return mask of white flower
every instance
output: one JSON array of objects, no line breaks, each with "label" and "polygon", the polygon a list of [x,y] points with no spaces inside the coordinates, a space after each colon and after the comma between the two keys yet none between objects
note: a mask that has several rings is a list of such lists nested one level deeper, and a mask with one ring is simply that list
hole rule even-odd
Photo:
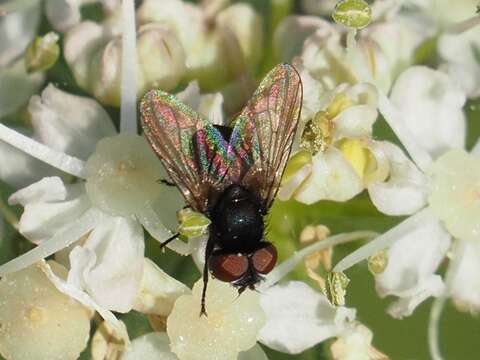
[{"label": "white flower", "polygon": [[[169,339],[166,333],[162,332],[155,332],[146,334],[133,340],[131,345],[127,351],[122,355],[121,360],[138,360],[136,359],[155,360],[159,359],[166,360],[177,360],[178,358],[175,354],[171,352],[170,347]],[[256,345],[251,348],[251,349],[244,352],[240,352],[238,355],[237,360],[269,360],[260,346]]]},{"label": "white flower", "polygon": [[[111,136],[115,134],[115,129],[106,111],[94,100],[71,95],[60,90],[49,84],[40,96],[34,95],[30,100],[28,108],[32,121],[33,133],[31,137],[54,150],[85,159],[90,155],[97,141],[106,136]],[[52,168],[48,167],[19,150],[2,142],[0,146],[0,157],[3,161],[4,166],[0,169],[0,178],[15,187],[21,187],[36,181],[49,174],[60,174]],[[79,108],[78,112],[72,112],[71,108]]]},{"label": "white flower", "polygon": [[[52,145],[47,147],[0,124],[0,139],[49,164],[79,178],[77,183],[68,186],[58,177],[46,178],[15,193],[9,200],[13,203],[20,203],[26,208],[19,223],[20,232],[39,245],[31,251],[1,266],[0,273],[4,274],[18,270],[76,243],[69,255],[70,272],[66,280],[60,279],[45,265],[45,271],[56,287],[91,308],[95,309],[111,323],[124,339],[128,340],[122,326],[107,309],[125,312],[131,309],[138,293],[142,277],[144,244],[142,224],[160,241],[171,235],[160,220],[159,209],[168,207],[168,213],[174,212],[175,204],[181,204],[180,195],[156,182],[165,177],[165,172],[144,138],[134,134],[125,133],[112,137],[102,138],[115,133],[107,114],[95,101],[66,94],[50,86],[44,93],[42,98],[33,98],[30,108],[38,137]],[[136,127],[136,94],[127,93],[122,106],[121,130],[127,131]],[[132,4],[130,16],[134,16],[132,2],[125,1],[125,10]],[[134,31],[132,21],[125,31],[131,35]],[[127,41],[124,48],[131,49],[136,43]],[[124,78],[126,89],[132,79],[128,76]],[[172,213],[169,226],[175,223]],[[97,151],[91,154],[98,140]],[[88,158],[86,163],[78,158]],[[134,114],[126,118],[125,114]]]},{"label": "white flower", "polygon": [[[86,21],[80,23],[68,31],[65,37],[64,50],[64,56],[73,73],[76,81],[83,89],[92,94],[103,103],[116,106],[120,104],[120,90],[122,55],[122,49],[117,27],[109,28],[110,22],[104,25]],[[174,89],[185,75],[185,53],[175,34],[171,31],[159,25],[151,24],[139,28],[137,35],[138,78],[137,83],[137,92],[141,94],[154,87],[160,87],[166,91]]]},{"label": "white flower", "polygon": [[478,27],[480,20],[476,13],[478,4],[475,0],[462,0],[456,1],[454,7],[451,6],[451,2],[447,0],[425,0],[421,1],[413,1],[418,6],[413,10],[417,14],[416,18],[422,18],[423,28],[430,28],[431,38],[435,38],[437,55],[440,59],[440,64],[439,68],[448,73],[452,79],[460,85],[468,97],[473,98],[480,95],[479,78],[480,80],[480,63],[478,57],[479,37],[480,33]]},{"label": "white flower", "polygon": [[368,84],[359,84],[352,86],[340,86],[333,92],[319,96],[319,91],[310,91],[310,87],[319,86],[306,73],[302,72],[306,80],[305,85],[304,98],[306,106],[299,129],[300,139],[300,150],[292,156],[287,167],[279,193],[279,199],[286,200],[293,197],[298,201],[308,204],[324,199],[339,201],[345,201],[360,193],[373,178],[382,178],[384,171],[382,163],[381,154],[377,154],[375,144],[371,138],[372,134],[372,127],[377,117],[376,102],[376,91],[374,87]]},{"label": "white flower", "polygon": [[[377,290],[381,296],[392,294],[400,298],[390,306],[389,311],[395,317],[409,316],[418,304],[430,296],[440,296],[432,310],[432,324],[429,329],[434,329],[438,320],[439,313],[436,309],[443,306],[443,298],[448,296],[470,309],[480,309],[477,279],[472,270],[471,265],[478,254],[474,249],[480,238],[478,219],[480,215],[479,187],[480,181],[480,158],[474,152],[470,153],[458,148],[464,147],[465,119],[462,108],[466,97],[443,73],[415,66],[402,74],[392,90],[392,99],[398,107],[382,97],[380,109],[391,124],[397,124],[395,129],[402,139],[409,139],[405,146],[414,162],[408,159],[399,148],[391,144],[382,144],[394,170],[386,182],[370,185],[369,190],[372,200],[379,210],[389,214],[411,214],[411,216],[373,241],[357,250],[338,263],[333,271],[341,271],[387,247],[388,263],[383,273],[375,275]],[[456,249],[452,254],[446,283],[435,272],[442,261],[447,255],[453,241]],[[436,337],[432,334],[430,342],[436,342]],[[405,195],[399,196],[399,190]],[[467,256],[466,249],[471,249]]]},{"label": "white flower", "polygon": [[[9,200],[14,204],[19,203],[26,207],[19,224],[20,232],[40,246],[34,250],[38,255],[30,257],[27,263],[51,254],[72,243],[89,233],[82,243],[77,245],[70,253],[70,270],[68,283],[86,291],[97,303],[106,308],[123,312],[131,309],[139,289],[143,266],[143,233],[141,223],[161,241],[171,235],[158,218],[160,209],[168,205],[170,226],[174,226],[174,205],[181,207],[180,197],[177,193],[156,182],[167,175],[144,138],[136,135],[122,134],[100,140],[95,151],[89,158],[82,171],[87,181],[66,186],[58,177],[47,178],[15,193]],[[58,90],[48,87],[42,99],[32,99],[31,110],[41,139],[54,139],[52,147],[82,157],[87,157],[96,140],[115,131],[107,115],[94,101],[64,94]],[[83,117],[74,122],[65,122],[72,108]],[[17,267],[26,265],[17,259]]]},{"label": "white flower", "polygon": [[[30,240],[39,245],[33,251],[0,267],[0,273],[14,271],[69,246],[69,257],[66,263],[70,268],[68,280],[61,284],[63,290],[75,297],[82,291],[90,297],[89,306],[93,302],[96,308],[127,312],[135,305],[156,314],[170,310],[164,307],[162,311],[144,297],[139,304],[137,298],[140,290],[144,261],[143,257],[144,245],[142,224],[159,242],[171,236],[164,223],[170,228],[176,227],[175,208],[181,208],[183,202],[177,191],[159,184],[158,180],[166,177],[165,171],[143,137],[127,133],[104,137],[115,132],[107,114],[95,101],[66,94],[51,86],[46,89],[42,97],[33,98],[30,107],[38,138],[50,144],[62,154],[61,159],[76,159],[57,163],[55,159],[50,163],[85,179],[74,184],[66,184],[58,177],[46,178],[11,195],[10,202],[23,204],[25,210],[20,220],[19,229]],[[221,99],[214,95],[201,95],[193,89],[181,94],[185,99],[202,107],[202,111],[214,113],[221,119]],[[30,155],[38,156],[36,149],[40,144],[3,127],[2,131],[10,136],[6,140],[18,139],[31,145]],[[171,244],[173,249],[185,254],[190,252],[190,247],[178,240]],[[155,297],[158,292],[155,286],[144,284],[144,295],[150,294]],[[86,163],[63,153],[64,151],[82,158],[89,158]],[[52,160],[50,153],[53,149],[47,148],[46,160]]]},{"label": "white flower", "polygon": [[[478,50],[480,47],[480,30],[478,25],[463,32],[447,32],[442,34],[438,40],[438,52],[443,62],[441,66],[453,79],[455,79],[465,92],[468,97],[472,98],[480,96],[480,60],[478,56]],[[462,54],[462,56],[456,56],[456,54]]]},{"label": "white flower", "polygon": [[[35,358],[52,359],[76,359],[86,346],[88,341],[90,328],[90,315],[87,309],[77,302],[58,291],[36,264],[13,274],[8,274],[0,279],[0,325],[0,354],[7,359],[26,360]],[[49,263],[59,276],[66,276],[66,269],[54,262]]]},{"label": "white flower", "polygon": [[450,148],[463,148],[465,143],[466,125],[466,118],[462,108],[466,100],[465,94],[445,73],[422,66],[413,66],[400,75],[392,89],[390,97],[393,104],[401,110],[401,120],[417,142],[435,158]]},{"label": "white flower", "polygon": [[[363,82],[368,82],[387,92],[398,74],[413,63],[415,49],[426,39],[432,35],[432,31],[421,22],[414,18],[405,16],[393,10],[389,9],[395,15],[390,15],[385,19],[379,18],[359,33],[358,44],[355,44],[355,33],[351,31],[345,34],[345,29],[337,25],[333,25],[318,19],[302,16],[286,18],[277,29],[275,36],[276,52],[280,55],[282,60],[290,61],[295,53],[300,55],[297,60],[301,62],[309,72],[311,76],[321,83],[324,90],[331,90],[344,82],[352,85]],[[346,34],[347,46],[342,45]],[[303,47],[302,52],[296,51]]]},{"label": "white flower", "polygon": [[175,303],[172,311],[167,320],[167,330],[171,343],[171,349],[181,359],[209,359],[213,358],[224,359],[236,359],[238,353],[249,349],[254,346],[259,332],[264,323],[265,318],[259,302],[259,294],[248,290],[238,297],[238,291],[229,284],[212,279],[209,283],[205,301],[207,305],[208,316],[199,316],[200,302],[203,282],[199,281],[193,286],[193,295],[183,295]]},{"label": "white flower", "polygon": [[[371,232],[357,232],[349,234],[340,234],[306,247],[275,268],[258,287],[258,293],[247,290],[239,296],[237,290],[229,284],[210,278],[207,290],[206,302],[208,317],[199,316],[202,286],[201,280],[196,283],[192,293],[186,292],[185,287],[167,275],[156,266],[150,266],[152,279],[161,279],[167,286],[155,285],[156,290],[139,297],[142,306],[139,310],[160,315],[167,317],[167,332],[170,342],[171,350],[181,359],[194,359],[208,358],[235,359],[240,349],[251,349],[238,355],[238,359],[262,359],[266,357],[258,346],[252,346],[258,341],[274,349],[292,354],[300,352],[329,338],[337,336],[349,327],[355,316],[355,310],[331,305],[324,295],[300,282],[289,282],[278,285],[274,285],[296,267],[308,255],[337,244],[373,236]],[[157,343],[163,335],[153,335],[148,336],[148,344],[143,344],[159,355],[167,352],[167,344],[158,347],[151,342]],[[154,308],[145,307],[146,301],[151,304],[156,304]],[[182,292],[186,294],[179,297]]]}]

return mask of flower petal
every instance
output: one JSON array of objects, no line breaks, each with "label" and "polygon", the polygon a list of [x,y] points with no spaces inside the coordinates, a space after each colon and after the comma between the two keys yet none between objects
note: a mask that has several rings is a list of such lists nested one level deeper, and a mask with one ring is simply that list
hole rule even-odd
[{"label": "flower petal", "polygon": [[294,57],[300,54],[305,40],[318,29],[324,27],[330,28],[332,24],[318,17],[312,16],[287,16],[275,29],[273,40],[274,51],[277,59],[282,62],[291,62]]},{"label": "flower petal", "polygon": [[181,101],[186,104],[199,113],[203,115],[213,123],[217,125],[227,125],[224,123],[223,108],[224,97],[220,92],[201,95],[199,86],[197,81],[191,81],[188,85],[182,92],[176,94],[176,97]]},{"label": "flower petal", "polygon": [[55,30],[62,32],[64,32],[76,24],[81,21],[80,6],[81,4],[79,0],[46,0],[45,7],[46,15],[50,23]]},{"label": "flower petal", "polygon": [[268,360],[267,356],[260,345],[257,342],[257,344],[253,346],[250,350],[244,351],[239,353],[237,360]]},{"label": "flower petal", "polygon": [[[22,59],[13,64],[9,67],[5,68],[0,68],[0,118],[6,115],[11,114],[19,110],[27,103],[29,98],[39,90],[44,80],[44,75],[39,72],[28,74],[26,73],[24,61]],[[11,91],[13,87],[16,91]]]},{"label": "flower petal", "polygon": [[297,354],[329,338],[336,336],[345,330],[347,322],[355,318],[355,310],[342,307],[335,307],[330,304],[325,296],[315,291],[303,282],[291,281],[285,284],[272,286],[261,295],[261,304],[267,316],[267,322],[260,332],[259,341],[273,349],[291,354]]},{"label": "flower petal", "polygon": [[426,221],[432,217],[432,215],[429,208],[425,208],[414,215],[409,217],[402,222],[366,244],[357,249],[345,257],[336,264],[332,272],[343,272],[347,269],[360,262],[367,259],[372,256],[393,245],[397,239],[404,234],[412,231],[420,227]]},{"label": "flower petal", "polygon": [[466,118],[463,110],[463,106],[466,100],[464,92],[444,73],[422,66],[415,66],[409,68],[399,76],[392,89],[391,100],[402,111],[401,120],[410,131],[418,143],[434,157],[436,157],[451,148],[463,148],[465,144],[466,126]]},{"label": "flower petal", "polygon": [[26,253],[21,255],[14,259],[0,266],[0,275],[20,270],[53,254],[70,245],[92,230],[100,222],[104,216],[101,212],[93,208],[91,208],[79,217],[71,222],[64,228],[55,233],[53,237],[43,242],[39,245]]},{"label": "flower petal", "polygon": [[265,321],[264,314],[260,303],[259,294],[248,289],[239,297],[238,292],[228,284],[211,278],[208,283],[208,290],[206,294],[206,310],[209,316],[199,316],[200,302],[203,285],[203,280],[197,281],[193,288],[192,295],[183,295],[175,302],[173,310],[167,320],[167,330],[171,343],[171,349],[182,359],[193,359],[197,360],[210,359],[235,360],[240,351],[248,350],[255,345],[258,334]]},{"label": "flower petal", "polygon": [[118,337],[122,338],[125,344],[129,344],[130,342],[125,324],[117,319],[113,313],[97,304],[90,296],[73,285],[65,281],[52,271],[52,269],[48,263],[43,260],[38,265],[40,268],[59,291],[73,298],[85,306],[98,312],[103,319],[108,322],[110,326],[114,329]]},{"label": "flower petal", "polygon": [[323,27],[318,30],[312,35],[306,39],[301,56],[305,68],[309,70],[312,76],[316,79],[321,82],[325,89],[331,90],[340,84],[345,83],[351,84],[355,83],[359,80],[354,72],[354,69],[347,63],[345,47],[342,43],[342,37],[339,31],[338,32],[334,26]]},{"label": "flower petal", "polygon": [[296,200],[306,204],[311,204],[321,200],[347,201],[359,193],[363,190],[363,182],[350,164],[337,149],[330,147],[325,153],[320,152],[312,158],[312,171],[310,175],[301,186],[295,196]]},{"label": "flower petal", "polygon": [[39,25],[41,13],[41,2],[37,0],[33,0],[23,9],[19,11],[14,11],[6,15],[0,17],[0,68],[5,66],[11,62],[21,54],[36,34],[38,25]]},{"label": "flower petal", "polygon": [[39,244],[51,238],[60,231],[70,226],[71,223],[87,211],[91,204],[85,194],[84,185],[79,183],[73,185],[65,186],[60,178],[56,177],[52,177],[42,179],[42,180],[16,192],[9,199],[10,204],[20,204],[24,206],[24,211],[20,219],[19,226],[19,231],[27,238],[35,244]]},{"label": "flower petal", "polygon": [[[2,326],[2,336],[0,336],[0,353],[7,359],[77,359],[88,343],[90,324],[90,317],[87,309],[80,304],[57,290],[37,265],[33,265],[16,273],[6,275],[0,282],[0,296],[2,300],[0,304],[0,322]],[[54,262],[49,263],[55,271],[61,273],[66,273],[66,270]]]},{"label": "flower petal", "polygon": [[281,185],[277,194],[278,198],[282,201],[286,201],[290,199],[294,194],[296,190],[300,187],[303,182],[312,172],[312,164],[306,164],[297,171],[294,174],[290,179]]},{"label": "flower petal", "polygon": [[[446,62],[444,67],[450,76],[459,84],[469,97],[478,97],[480,94],[480,63],[478,57],[478,50],[480,46],[480,31],[477,26],[460,33],[451,33],[447,32],[440,36],[438,40],[438,52],[442,60]],[[457,56],[454,54],[462,54],[462,56]]]},{"label": "flower petal", "polygon": [[0,179],[15,189],[23,188],[33,183],[38,181],[44,177],[49,175],[53,175],[60,172],[20,150],[0,140],[0,165]]},{"label": "flower petal", "polygon": [[383,273],[375,275],[377,293],[382,297],[393,295],[401,298],[387,310],[393,316],[399,318],[411,315],[416,306],[431,296],[438,296],[445,289],[440,275],[435,275],[435,271],[445,256],[451,242],[451,237],[438,220],[432,216],[425,219],[421,226],[407,231],[399,236],[387,251],[388,263]]},{"label": "flower petal", "polygon": [[478,242],[459,240],[464,242],[463,254],[458,254],[458,256],[462,256],[462,258],[452,283],[450,290],[450,294],[460,309],[466,309],[476,311],[480,310],[480,280],[478,276],[480,269],[480,245]]},{"label": "flower petal", "polygon": [[140,287],[143,271],[144,243],[143,230],[139,223],[131,219],[120,217],[105,217],[103,221],[96,226],[90,234],[83,245],[75,247],[70,254],[71,267],[68,278],[68,282],[87,292],[97,304],[105,308],[120,312],[127,312],[132,308]]},{"label": "flower petal", "polygon": [[120,359],[123,360],[136,360],[140,359],[145,360],[156,360],[160,359],[165,360],[176,360],[179,358],[170,351],[170,343],[167,334],[163,332],[152,332],[139,337],[132,341],[131,345],[126,352],[124,352]]},{"label": "flower petal", "polygon": [[479,139],[474,146],[474,147],[471,151],[472,154],[480,156],[480,139]]},{"label": "flower petal", "polygon": [[367,105],[357,105],[346,109],[343,111],[334,119],[335,123],[335,141],[344,138],[355,138],[370,137],[372,133],[372,127],[378,115],[378,113],[374,107]]},{"label": "flower petal", "polygon": [[91,64],[93,56],[98,50],[100,46],[108,42],[108,38],[101,25],[91,21],[84,21],[75,26],[66,33],[64,40],[64,57],[72,72],[75,80],[82,89],[87,90],[90,88],[90,80],[89,76],[91,69]]},{"label": "flower petal", "polygon": [[382,150],[389,160],[390,166],[390,173],[387,182],[373,182],[368,187],[370,197],[374,205],[382,212],[389,215],[402,215],[414,213],[425,206],[428,193],[427,180],[426,176],[410,161],[400,148],[392,143],[385,142],[376,142],[376,146]]},{"label": "flower petal", "polygon": [[[297,65],[297,70],[299,73],[302,81],[303,89],[303,93],[301,117],[301,121],[305,122],[314,116],[314,114],[328,106],[334,95],[332,91],[326,91],[326,87],[322,82],[315,79],[304,65]],[[299,134],[297,136],[302,133],[298,130]]]},{"label": "flower petal", "polygon": [[182,283],[167,274],[153,262],[146,257],[144,260],[144,269],[140,292],[137,296],[133,308],[137,311],[147,314],[153,314],[167,317],[170,313],[177,298],[182,295],[190,293],[190,289]]},{"label": "flower petal", "polygon": [[54,85],[50,84],[42,93],[41,97],[36,95],[30,100],[29,111],[32,116],[32,121],[35,131],[35,138],[54,149],[86,160],[91,154],[95,148],[96,143],[102,138],[114,135],[116,131],[106,111],[93,99],[72,95],[56,88]]}]

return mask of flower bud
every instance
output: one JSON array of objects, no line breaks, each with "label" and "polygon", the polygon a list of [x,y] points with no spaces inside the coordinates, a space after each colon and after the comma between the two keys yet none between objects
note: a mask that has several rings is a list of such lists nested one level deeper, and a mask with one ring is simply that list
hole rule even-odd
[{"label": "flower bud", "polygon": [[54,32],[50,32],[42,37],[36,37],[34,41],[30,45],[27,50],[25,58],[25,65],[28,73],[47,70],[55,64],[58,59],[60,51],[58,43],[59,36]]},{"label": "flower bud", "polygon": [[171,91],[177,86],[186,73],[185,54],[184,50],[174,32],[160,25],[150,24],[141,27],[138,32],[138,38],[137,47],[140,87],[140,92],[143,93],[153,88],[159,88],[166,91]]},{"label": "flower bud", "polygon": [[[102,103],[114,106],[120,106],[120,96],[122,53],[122,37],[113,37],[115,32],[106,25],[102,26],[91,22],[83,22],[68,32],[65,38],[65,58],[73,73],[76,81],[82,89],[92,94]],[[166,91],[172,91],[186,75],[186,60],[183,48],[176,34],[164,26],[157,24],[148,24],[140,28],[137,33],[137,52],[130,56],[137,56],[137,91],[139,96],[152,88],[160,88]]]},{"label": "flower bud", "polygon": [[238,54],[244,57],[245,62],[251,70],[255,70],[261,59],[263,54],[263,26],[261,16],[257,14],[251,6],[245,3],[237,3],[227,8],[218,14],[216,21],[220,27],[218,31],[222,31],[222,27],[228,28],[235,36],[238,42],[242,54]]}]

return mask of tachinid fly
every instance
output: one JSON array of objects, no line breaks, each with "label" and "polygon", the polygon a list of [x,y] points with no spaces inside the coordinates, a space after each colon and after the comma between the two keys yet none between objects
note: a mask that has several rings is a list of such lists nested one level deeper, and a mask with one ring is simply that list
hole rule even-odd
[{"label": "tachinid fly", "polygon": [[274,268],[277,257],[276,248],[264,239],[264,219],[276,195],[285,166],[289,156],[300,114],[302,97],[302,86],[300,78],[294,67],[288,64],[280,64],[269,72],[237,118],[233,122],[233,127],[215,126],[171,95],[159,90],[153,90],[147,93],[141,103],[142,124],[146,136],[171,178],[182,193],[191,208],[208,216],[211,221],[206,249],[203,276],[204,285],[201,306],[201,314],[206,314],[205,299],[209,270],[218,280],[230,282],[239,289],[239,294],[248,287],[254,289],[255,284]]}]

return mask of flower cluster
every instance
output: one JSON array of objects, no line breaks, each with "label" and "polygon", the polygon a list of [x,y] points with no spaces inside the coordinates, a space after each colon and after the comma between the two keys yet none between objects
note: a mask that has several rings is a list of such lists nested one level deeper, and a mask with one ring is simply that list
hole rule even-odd
[{"label": "flower cluster", "polygon": [[[480,20],[477,1],[459,0],[454,6],[443,0],[402,1],[390,0],[302,0],[296,7],[289,1],[267,1],[262,5],[247,1],[121,0],[11,0],[0,3],[0,310],[0,355],[7,360],[90,358],[96,360],[138,359],[221,360],[274,359],[279,352],[300,358],[304,352],[337,360],[384,360],[400,356],[387,342],[373,345],[375,330],[350,288],[358,282],[355,265],[366,260],[379,298],[393,297],[385,311],[397,320],[415,315],[416,307],[433,297],[428,325],[428,349],[433,360],[443,359],[439,331],[440,317],[447,301],[451,300],[459,312],[479,313],[480,309],[480,144],[478,126],[480,86]],[[291,151],[271,211],[265,218],[265,238],[278,246],[279,264],[255,286],[239,290],[204,270],[211,220],[208,215],[191,210],[138,127],[139,99],[152,88],[167,91],[214,125],[231,126],[263,75],[277,63],[290,62],[299,74],[303,88],[302,107]],[[202,300],[207,304],[207,316],[199,313]],[[167,251],[159,251],[161,243],[168,240]]]}]

